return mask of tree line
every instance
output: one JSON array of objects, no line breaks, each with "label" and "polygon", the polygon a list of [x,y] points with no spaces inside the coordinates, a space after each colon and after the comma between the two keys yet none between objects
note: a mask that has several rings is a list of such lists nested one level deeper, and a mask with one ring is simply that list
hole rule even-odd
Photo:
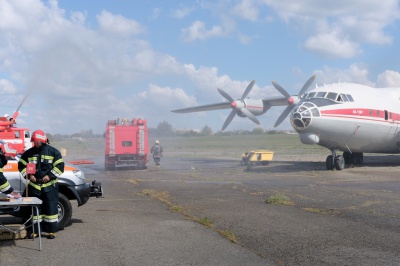
[{"label": "tree line", "polygon": [[[273,134],[279,134],[288,133],[288,131],[269,130],[265,130],[260,127],[256,127],[251,130],[236,130],[220,131],[214,132],[207,124],[200,130],[186,129],[184,130],[174,129],[172,125],[166,121],[162,121],[164,122],[160,122],[156,128],[148,128],[148,133],[150,137],[166,137],[181,136],[185,137],[202,136],[221,135],[225,136],[234,135],[250,135]],[[69,134],[47,134],[50,140],[58,141],[67,138],[105,138],[105,132],[99,134],[93,133],[92,129],[88,130],[82,130],[81,132],[68,135]]]}]

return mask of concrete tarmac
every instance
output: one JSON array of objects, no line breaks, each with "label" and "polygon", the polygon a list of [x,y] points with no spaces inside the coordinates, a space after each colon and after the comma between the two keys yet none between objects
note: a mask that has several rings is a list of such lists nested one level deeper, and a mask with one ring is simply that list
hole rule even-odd
[{"label": "concrete tarmac", "polygon": [[[72,223],[59,232],[55,240],[43,239],[43,251],[37,251],[37,242],[29,240],[0,241],[0,265],[20,264],[33,265],[42,264],[63,265],[284,265],[400,265],[400,207],[400,186],[398,174],[400,166],[395,156],[365,157],[365,165],[340,171],[325,171],[325,162],[313,159],[308,161],[278,160],[267,166],[257,166],[249,169],[230,159],[178,158],[163,158],[159,169],[151,161],[148,170],[104,171],[101,158],[96,158],[94,165],[82,166],[88,181],[95,179],[102,182],[105,192],[105,198],[91,198],[85,206],[74,208]],[[290,204],[267,204],[266,200],[275,195],[283,195],[289,198]]]},{"label": "concrete tarmac", "polygon": [[[93,175],[87,173],[87,177],[93,177],[102,182],[105,191],[104,198],[91,198],[85,206],[78,207],[74,203],[74,209],[72,223],[56,234],[56,240],[42,239],[43,251],[38,251],[38,239],[28,240],[0,241],[0,265],[130,265],[263,265],[267,264],[273,265],[275,261],[262,258],[253,252],[222,237],[215,231],[191,220],[178,213],[171,212],[165,204],[140,192],[132,178],[137,171],[105,172],[101,170],[89,170]],[[19,219],[3,216],[1,220],[11,223],[19,223]],[[147,171],[141,171],[142,175]]]}]

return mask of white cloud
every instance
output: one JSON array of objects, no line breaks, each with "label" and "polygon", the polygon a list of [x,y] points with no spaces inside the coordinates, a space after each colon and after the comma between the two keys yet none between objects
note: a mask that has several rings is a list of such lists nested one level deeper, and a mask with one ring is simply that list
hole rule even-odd
[{"label": "white cloud", "polygon": [[318,35],[310,37],[305,43],[305,47],[306,49],[327,57],[350,58],[360,54],[361,50],[357,44],[341,36],[336,32],[329,33],[322,33]]},{"label": "white cloud", "polygon": [[1,79],[0,80],[0,92],[4,97],[4,94],[13,94],[17,91],[16,90],[14,86],[9,80]]},{"label": "white cloud", "polygon": [[118,34],[124,36],[141,34],[145,31],[144,27],[136,21],[131,19],[127,19],[120,15],[114,15],[107,11],[103,10],[100,15],[97,16],[98,22],[102,30],[109,33],[113,33]]},{"label": "white cloud", "polygon": [[73,12],[71,16],[71,20],[73,23],[82,24],[82,25],[84,24],[86,20],[87,14],[86,12]]},{"label": "white cloud", "polygon": [[[371,0],[359,0],[349,1],[345,0],[331,1],[308,0],[300,1],[283,0],[279,1],[271,0],[262,0],[263,3],[274,9],[281,19],[291,26],[298,29],[308,35],[309,37],[305,46],[311,51],[331,56],[346,57],[353,57],[358,55],[361,50],[357,47],[364,43],[379,44],[391,44],[393,37],[385,33],[385,29],[400,18],[400,10],[398,0],[379,1]],[[330,54],[325,47],[327,45],[330,38],[334,45],[339,48],[344,48],[344,53],[332,51]],[[345,37],[335,38],[332,33],[327,36],[326,32],[335,32]]]},{"label": "white cloud", "polygon": [[181,33],[184,40],[184,41],[188,42],[192,42],[198,40],[205,40],[209,38],[216,37],[220,37],[225,35],[223,28],[220,26],[214,26],[210,28],[212,29],[206,29],[205,23],[201,21],[194,21],[190,27],[183,29],[182,29]]},{"label": "white cloud", "polygon": [[387,70],[382,73],[378,75],[377,84],[378,87],[395,87],[399,88],[400,86],[400,73],[396,71],[391,70]]},{"label": "white cloud", "polygon": [[152,10],[151,19],[158,19],[161,14],[163,10],[160,8],[155,8]]},{"label": "white cloud", "polygon": [[259,8],[254,0],[242,0],[232,8],[231,13],[236,16],[246,20],[252,21],[256,21],[258,20],[259,12]]},{"label": "white cloud", "polygon": [[366,85],[374,87],[376,85],[371,81],[370,81],[368,77],[369,73],[368,69],[364,66],[359,64],[352,64],[346,69],[341,69],[333,68],[326,66],[323,69],[314,71],[317,77],[315,83],[320,84],[324,84],[342,82],[352,82]]},{"label": "white cloud", "polygon": [[244,34],[240,33],[238,33],[238,38],[240,42],[241,43],[246,45],[255,42],[253,41],[257,39],[260,37],[256,36],[248,36]]},{"label": "white cloud", "polygon": [[150,104],[155,106],[165,108],[167,109],[176,107],[172,106],[177,103],[186,107],[194,106],[198,104],[196,101],[195,97],[187,95],[185,91],[181,88],[162,87],[158,85],[154,84],[150,84],[147,90],[143,92],[139,93],[139,97],[147,103],[145,104]]},{"label": "white cloud", "polygon": [[180,8],[173,10],[172,11],[172,17],[177,19],[181,19],[190,15],[195,9],[196,8],[192,7],[181,6]]}]

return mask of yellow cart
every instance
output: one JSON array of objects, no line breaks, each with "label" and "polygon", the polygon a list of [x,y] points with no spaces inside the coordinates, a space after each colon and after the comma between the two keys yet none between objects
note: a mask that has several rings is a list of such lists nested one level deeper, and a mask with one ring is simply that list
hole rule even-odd
[{"label": "yellow cart", "polygon": [[253,150],[255,151],[246,152],[242,154],[242,158],[241,165],[250,166],[254,166],[258,164],[265,165],[263,166],[268,165],[271,160],[272,162],[273,156],[273,151],[265,150]]}]

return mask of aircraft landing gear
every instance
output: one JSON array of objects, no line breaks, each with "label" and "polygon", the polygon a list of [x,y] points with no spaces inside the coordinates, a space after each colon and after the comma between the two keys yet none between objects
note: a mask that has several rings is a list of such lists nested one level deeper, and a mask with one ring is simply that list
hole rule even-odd
[{"label": "aircraft landing gear", "polygon": [[345,166],[345,160],[343,156],[341,155],[336,155],[336,151],[334,150],[332,150],[332,155],[327,156],[326,161],[326,166],[327,170],[332,170],[336,169],[337,170],[343,170]]}]

